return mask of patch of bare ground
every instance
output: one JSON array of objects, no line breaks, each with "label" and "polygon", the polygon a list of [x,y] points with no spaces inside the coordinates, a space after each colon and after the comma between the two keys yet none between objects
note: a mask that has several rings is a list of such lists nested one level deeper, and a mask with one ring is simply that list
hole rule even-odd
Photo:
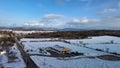
[{"label": "patch of bare ground", "polygon": [[96,57],[103,60],[116,61],[120,61],[120,57],[113,55],[100,55],[102,56],[98,56]]},{"label": "patch of bare ground", "polygon": [[18,61],[18,57],[8,57],[9,60],[8,63],[16,62],[17,59]]}]

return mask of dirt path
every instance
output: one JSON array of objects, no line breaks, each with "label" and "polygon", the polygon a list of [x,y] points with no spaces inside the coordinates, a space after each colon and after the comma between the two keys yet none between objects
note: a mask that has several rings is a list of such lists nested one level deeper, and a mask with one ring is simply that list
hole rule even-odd
[{"label": "dirt path", "polygon": [[17,38],[15,41],[16,41],[17,46],[21,53],[22,57],[25,62],[27,67],[25,68],[38,68],[38,67],[30,57],[30,55],[29,55],[23,50],[22,45],[18,42]]}]

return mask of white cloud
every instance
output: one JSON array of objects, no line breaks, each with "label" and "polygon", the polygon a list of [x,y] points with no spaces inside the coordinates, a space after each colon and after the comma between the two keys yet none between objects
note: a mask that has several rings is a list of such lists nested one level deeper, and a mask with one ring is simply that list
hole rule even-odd
[{"label": "white cloud", "polygon": [[100,21],[101,20],[95,19],[89,19],[86,17],[81,18],[83,19],[79,19],[75,18],[70,21],[70,22],[75,23],[95,23],[96,21],[96,23]]},{"label": "white cloud", "polygon": [[102,11],[97,13],[99,14],[103,14],[112,12],[116,12],[118,10],[114,8],[108,8],[110,9],[105,9]]},{"label": "white cloud", "polygon": [[65,19],[67,20],[65,21],[55,20],[58,19],[62,19],[60,18],[64,16],[62,15],[48,14],[43,17],[46,17],[49,21],[49,19],[53,21],[51,23],[43,21],[31,21],[24,23],[24,25],[29,26],[35,26],[42,27],[57,28],[71,28],[69,27],[74,28],[108,28],[112,27],[115,28],[119,28],[120,24],[120,16],[116,16],[112,17],[114,16],[110,17],[107,17],[99,19],[85,17],[78,19],[80,18],[74,18],[70,20]]},{"label": "white cloud", "polygon": [[45,24],[41,22],[35,21],[30,21],[23,24],[26,26],[45,26]]},{"label": "white cloud", "polygon": [[118,2],[118,6],[120,9],[120,2]]},{"label": "white cloud", "polygon": [[64,19],[65,17],[65,16],[57,14],[47,14],[43,16],[44,19],[48,21],[52,21],[60,19]]},{"label": "white cloud", "polygon": [[73,18],[71,22],[78,23],[82,22],[79,20],[81,19],[74,18],[74,20]]},{"label": "white cloud", "polygon": [[40,21],[29,21],[23,24],[25,26],[32,26],[45,27],[51,27],[56,28],[54,27],[58,28],[57,27],[65,26],[63,24],[65,17],[65,16],[57,14],[47,14],[45,15],[44,15],[42,20]]},{"label": "white cloud", "polygon": [[107,17],[102,21],[105,21],[109,23],[115,23],[113,24],[118,23],[120,23],[120,16],[109,16],[111,17]]},{"label": "white cloud", "polygon": [[82,23],[86,23],[90,22],[90,21],[87,17],[83,17],[81,20]]}]

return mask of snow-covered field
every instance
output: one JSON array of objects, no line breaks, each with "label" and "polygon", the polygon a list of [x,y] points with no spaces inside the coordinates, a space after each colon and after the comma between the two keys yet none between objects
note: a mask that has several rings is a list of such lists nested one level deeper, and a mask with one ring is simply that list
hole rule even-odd
[{"label": "snow-covered field", "polygon": [[37,42],[47,40],[48,41],[53,39],[49,38],[37,38],[39,39],[33,38],[24,38],[19,40],[21,40],[22,43],[22,41],[25,42],[31,42],[32,41]]},{"label": "snow-covered field", "polygon": [[6,55],[0,55],[1,58],[3,58],[0,60],[4,62],[0,62],[2,65],[3,66],[6,68],[25,68],[26,66],[23,59],[22,58],[22,57],[19,50],[17,49],[16,45],[14,45],[11,50],[12,51],[16,52],[17,54],[15,55],[19,58],[15,60],[15,62],[8,63],[8,59]]},{"label": "snow-covered field", "polygon": [[[86,48],[80,46],[76,46],[72,45],[62,42],[23,42],[24,47],[25,51],[29,49],[31,49],[35,51],[39,48],[48,47],[52,47],[56,45],[63,46],[70,49],[71,51],[76,52],[77,51],[83,53],[88,56],[93,56],[107,54],[105,53],[96,51]],[[31,51],[31,53],[32,53],[32,52]],[[38,53],[37,52],[37,54],[38,54]]]},{"label": "snow-covered field", "polygon": [[96,37],[91,37],[87,39],[78,39],[66,40],[69,41],[72,43],[78,43],[78,45],[80,41],[83,41],[85,43],[89,43],[93,44],[98,43],[106,43],[111,41],[112,39],[114,42],[115,43],[120,43],[120,37],[110,36],[94,36]]},{"label": "snow-covered field", "polygon": [[35,33],[44,33],[55,32],[53,31],[13,31],[13,33],[17,33],[18,34],[22,33],[22,34]]},{"label": "snow-covered field", "polygon": [[[99,36],[97,37],[93,37],[90,39],[82,39],[76,40],[78,39],[74,40],[66,40],[72,43],[79,44],[80,44],[80,41],[84,42],[82,43],[87,43],[87,45],[85,46],[97,49],[102,49],[100,50],[106,51],[109,47],[109,52],[115,52],[120,54],[120,37],[108,36]],[[113,44],[110,43],[112,39],[113,43]]]},{"label": "snow-covered field", "polygon": [[[95,56],[104,55],[108,55],[108,53],[106,53],[98,51],[83,47],[82,45],[81,47],[80,41],[81,41],[86,44],[85,46],[97,49],[101,49],[105,51],[106,51],[106,48],[109,48],[109,52],[115,52],[120,53],[120,39],[119,37],[109,36],[97,36],[95,37],[91,37],[91,39],[76,39],[68,40],[68,39],[66,40],[70,42],[74,44],[68,44],[63,42],[57,41],[51,42],[53,41],[39,42],[34,42],[32,41],[47,40],[45,39],[21,39],[21,41],[25,41],[27,42],[22,42],[23,45],[25,50],[29,49],[36,50],[39,48],[52,47],[55,45],[63,46],[70,49],[75,52],[77,51],[83,53],[84,53],[85,56]],[[60,59],[53,57],[37,56],[37,55],[35,56],[31,56],[31,57],[36,64],[41,68],[120,68],[120,61],[112,61],[104,60],[97,58],[79,58],[69,57],[74,59]],[[112,45],[111,40],[113,40],[113,44]],[[82,56],[78,56],[76,57],[80,57]]]},{"label": "snow-covered field", "polygon": [[94,59],[82,58],[78,59],[68,60],[60,60],[56,58],[49,57],[37,56],[31,56],[31,57],[37,65],[41,68],[119,68],[120,66],[120,61],[109,61],[97,59],[98,58]]},{"label": "snow-covered field", "polygon": [[87,45],[85,46],[97,49],[100,49],[104,51],[108,51],[107,50],[109,47],[109,52],[112,52],[120,54],[120,44],[96,44],[98,45],[94,44],[90,44],[92,45]]}]

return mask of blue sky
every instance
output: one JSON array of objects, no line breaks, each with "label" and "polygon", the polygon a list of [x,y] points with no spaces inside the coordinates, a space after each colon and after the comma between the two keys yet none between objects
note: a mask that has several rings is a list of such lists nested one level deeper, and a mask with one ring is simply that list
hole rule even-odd
[{"label": "blue sky", "polygon": [[59,28],[73,28],[88,29],[92,28],[93,29],[120,29],[120,0],[0,0],[0,26],[5,26],[10,27],[14,25],[15,26],[21,26],[30,27],[28,26],[35,27],[42,27]]}]

